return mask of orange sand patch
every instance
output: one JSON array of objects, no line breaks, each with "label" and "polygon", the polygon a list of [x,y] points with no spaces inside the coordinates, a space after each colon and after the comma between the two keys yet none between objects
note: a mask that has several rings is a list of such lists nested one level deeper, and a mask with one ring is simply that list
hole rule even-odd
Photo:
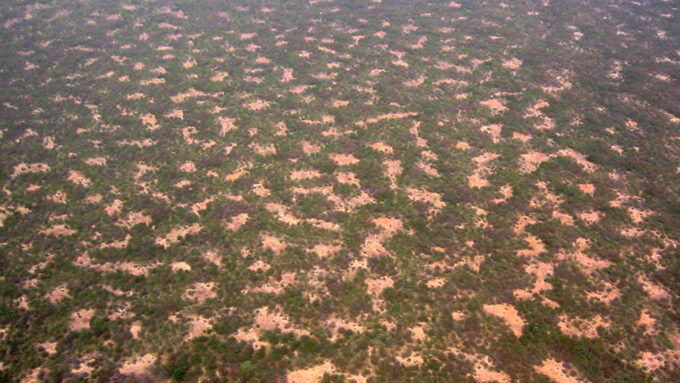
[{"label": "orange sand patch", "polygon": [[257,143],[252,143],[250,146],[256,153],[262,156],[264,156],[276,154],[276,148],[273,144],[265,145],[261,145]]},{"label": "orange sand patch", "polygon": [[309,156],[309,155],[314,154],[319,152],[321,148],[317,145],[314,145],[306,141],[302,141],[301,143],[302,147],[304,153]]},{"label": "orange sand patch", "polygon": [[480,128],[481,132],[489,134],[492,138],[492,142],[496,143],[498,142],[501,134],[502,128],[503,127],[499,124],[490,124],[492,125],[487,125]]},{"label": "orange sand patch", "polygon": [[441,194],[434,192],[429,192],[421,189],[411,188],[407,188],[408,197],[412,200],[418,202],[423,202],[432,205],[430,212],[435,214],[440,212],[446,205],[441,199]]},{"label": "orange sand patch", "polygon": [[332,154],[328,157],[335,162],[340,166],[346,166],[353,165],[359,162],[357,158],[350,154]]},{"label": "orange sand patch", "polygon": [[191,315],[193,316],[189,316],[189,331],[186,337],[186,340],[190,340],[198,337],[206,335],[213,327],[211,319],[200,316]]},{"label": "orange sand patch", "polygon": [[458,141],[455,146],[457,149],[464,150],[468,150],[470,149],[470,145],[467,142],[463,141]]},{"label": "orange sand patch", "polygon": [[103,243],[99,245],[99,249],[106,249],[111,248],[120,249],[125,248],[128,244],[131,238],[131,234],[127,234],[125,238],[125,239],[119,241],[115,241],[108,243]]},{"label": "orange sand patch", "polygon": [[402,174],[403,169],[399,160],[385,160],[383,163],[386,168],[386,174],[390,180],[392,189],[393,188],[394,190],[397,186],[397,177]]},{"label": "orange sand patch", "polygon": [[183,172],[194,172],[196,171],[196,167],[194,163],[191,161],[187,161],[179,166],[179,170]]},{"label": "orange sand patch", "polygon": [[439,288],[443,286],[446,282],[446,279],[444,278],[435,278],[426,282],[426,286],[429,288]]},{"label": "orange sand patch", "polygon": [[320,258],[326,258],[335,254],[342,249],[342,245],[329,244],[331,245],[323,244],[317,244],[312,248],[307,251],[316,254]]},{"label": "orange sand patch", "polygon": [[128,376],[136,376],[138,377],[146,375],[150,373],[156,360],[156,356],[152,354],[145,354],[145,355],[126,361],[118,371],[120,374]]},{"label": "orange sand patch", "polygon": [[293,332],[296,336],[309,335],[309,331],[294,328],[289,325],[289,318],[278,305],[274,310],[271,310],[267,307],[262,307],[255,310],[255,328],[260,331],[269,331],[277,329],[281,330],[283,332]]},{"label": "orange sand patch", "polygon": [[380,228],[382,233],[387,236],[392,236],[397,232],[403,229],[403,224],[401,220],[396,218],[382,217],[373,219],[373,223]]},{"label": "orange sand patch", "polygon": [[415,352],[411,352],[404,356],[402,354],[395,356],[395,359],[401,364],[406,367],[413,367],[422,365],[425,362],[421,355]]},{"label": "orange sand patch", "polygon": [[158,125],[156,117],[152,114],[147,113],[140,116],[143,125],[147,127],[147,129],[153,131],[161,127]]},{"label": "orange sand patch", "polygon": [[270,190],[265,187],[262,183],[263,182],[258,182],[252,186],[252,192],[258,196],[261,197],[266,197],[270,195],[271,194]]},{"label": "orange sand patch", "polygon": [[334,343],[340,338],[340,330],[350,331],[354,333],[362,333],[365,329],[363,326],[355,322],[333,317],[332,317],[325,321],[326,327],[330,329],[330,335],[329,340]]},{"label": "orange sand patch", "polygon": [[597,327],[610,328],[610,322],[603,319],[599,314],[592,318],[583,320],[570,318],[566,315],[561,315],[558,325],[562,333],[571,337],[584,337],[592,339],[598,336]]},{"label": "orange sand patch", "polygon": [[293,383],[320,383],[323,379],[324,375],[329,374],[327,375],[335,374],[336,368],[331,362],[327,361],[322,364],[318,365],[305,369],[301,369],[293,371],[287,373],[286,378],[286,382]]},{"label": "orange sand patch", "polygon": [[201,231],[203,227],[198,223],[194,223],[193,225],[185,226],[179,226],[172,229],[169,233],[164,236],[156,238],[155,243],[167,249],[171,245],[180,241],[180,239],[186,236],[191,234],[195,234]]},{"label": "orange sand patch", "polygon": [[601,213],[597,211],[592,211],[588,212],[583,212],[578,214],[578,216],[582,221],[588,225],[590,225],[598,222],[601,218],[602,213]]},{"label": "orange sand patch", "polygon": [[58,236],[69,236],[75,233],[76,233],[76,231],[72,229],[65,224],[57,224],[45,229],[43,229],[40,233],[45,235]]},{"label": "orange sand patch", "polygon": [[228,230],[235,231],[237,230],[247,223],[249,216],[247,213],[242,213],[232,217],[230,221],[225,224],[225,226]]},{"label": "orange sand patch", "polygon": [[574,377],[570,376],[571,375],[562,362],[558,362],[554,359],[548,359],[543,362],[541,366],[534,366],[534,370],[538,373],[546,376],[557,383],[581,383],[582,381]]},{"label": "orange sand patch", "polygon": [[182,271],[191,271],[191,267],[188,263],[184,262],[174,262],[169,266],[171,266],[171,270],[175,272]]},{"label": "orange sand patch", "polygon": [[489,181],[478,173],[473,173],[472,175],[468,177],[468,183],[469,187],[474,188],[480,188],[485,187],[490,185]]},{"label": "orange sand patch", "polygon": [[66,298],[70,298],[69,291],[66,285],[61,285],[48,294],[46,297],[51,304],[58,304],[62,300]]},{"label": "orange sand patch", "polygon": [[667,357],[666,353],[655,353],[648,351],[643,351],[640,356],[635,362],[638,367],[644,370],[649,373],[657,370],[662,368],[666,365],[668,357]]},{"label": "orange sand patch", "polygon": [[296,225],[300,223],[300,220],[293,215],[290,211],[289,208],[283,205],[274,203],[269,203],[265,205],[266,210],[276,215],[277,219],[284,223],[291,225]]},{"label": "orange sand patch", "polygon": [[515,58],[513,58],[509,60],[503,62],[503,67],[509,69],[518,69],[523,63],[523,61],[519,59]]},{"label": "orange sand patch", "polygon": [[381,218],[373,219],[373,223],[381,229],[380,233],[370,235],[367,237],[362,245],[361,253],[372,257],[390,254],[384,247],[382,243],[384,242],[394,235],[397,231],[402,230],[403,226],[401,220],[394,218],[385,217]]},{"label": "orange sand patch", "polygon": [[646,309],[643,309],[637,322],[636,321],[636,326],[644,328],[644,335],[653,335],[657,332],[655,328],[656,324],[656,318],[652,317],[650,311]]},{"label": "orange sand patch", "polygon": [[540,165],[542,163],[549,160],[550,158],[549,156],[541,152],[529,152],[531,153],[522,154],[521,156],[520,171],[523,173],[531,173],[537,169]]},{"label": "orange sand patch", "polygon": [[187,92],[181,93],[171,97],[171,100],[175,103],[180,103],[185,101],[190,98],[202,97],[207,95],[206,93],[193,89],[192,89]]},{"label": "orange sand patch", "polygon": [[500,100],[496,99],[490,99],[485,101],[481,101],[480,104],[492,110],[492,112],[497,113],[507,110],[507,108]]},{"label": "orange sand patch", "polygon": [[13,172],[10,178],[14,178],[19,175],[29,173],[45,173],[51,170],[50,169],[49,165],[45,163],[37,163],[29,164],[21,163],[13,167]]},{"label": "orange sand patch", "polygon": [[112,204],[108,206],[104,209],[107,215],[112,216],[119,214],[121,212],[123,205],[123,201],[117,199],[112,202]]},{"label": "orange sand patch", "polygon": [[393,152],[393,148],[383,142],[377,142],[369,146],[370,147],[375,150],[386,154],[392,154]]},{"label": "orange sand patch", "polygon": [[412,80],[405,81],[403,82],[406,87],[417,87],[423,84],[425,80],[425,76],[421,76],[417,78]]},{"label": "orange sand patch", "polygon": [[317,178],[321,176],[321,172],[320,174],[317,170],[294,170],[291,174],[291,179],[294,181],[298,181],[308,179]]},{"label": "orange sand patch", "polygon": [[287,68],[282,68],[282,74],[280,78],[280,82],[285,83],[289,82],[295,79],[293,72],[293,69]]},{"label": "orange sand patch", "polygon": [[457,357],[461,357],[474,364],[473,371],[474,380],[480,383],[510,383],[511,379],[506,373],[497,371],[494,368],[494,364],[487,355],[475,354],[471,354],[463,352],[454,347],[452,347],[448,350]]},{"label": "orange sand patch", "polygon": [[203,258],[209,262],[210,262],[217,266],[217,267],[221,267],[222,265],[222,259],[221,255],[214,250],[208,250],[203,254]]},{"label": "orange sand patch", "polygon": [[252,111],[259,111],[265,109],[270,106],[269,102],[262,100],[254,100],[250,102],[245,104],[243,106]]},{"label": "orange sand patch", "polygon": [[546,252],[545,244],[538,238],[532,235],[528,234],[522,239],[529,244],[529,249],[523,249],[518,251],[517,254],[519,256],[524,256],[532,258],[536,257],[542,253]]},{"label": "orange sand patch", "polygon": [[514,132],[512,136],[513,139],[516,139],[520,141],[525,143],[531,140],[532,136],[527,134],[523,134],[518,132]]},{"label": "orange sand patch", "polygon": [[579,189],[584,193],[593,196],[596,189],[594,185],[592,184],[578,184]]},{"label": "orange sand patch", "polygon": [[232,173],[228,174],[224,177],[225,181],[229,182],[233,182],[237,180],[247,174],[247,170],[248,166],[242,166],[238,168]]},{"label": "orange sand patch", "polygon": [[525,273],[535,275],[536,279],[533,287],[530,291],[526,291],[526,296],[523,294],[524,290],[515,290],[514,293],[517,299],[529,298],[532,294],[539,294],[543,291],[551,289],[552,285],[546,281],[546,277],[547,277],[553,274],[553,268],[552,264],[541,262],[536,263],[525,266]]},{"label": "orange sand patch", "polygon": [[165,118],[177,118],[183,120],[184,115],[182,110],[178,109],[174,109],[164,115]]},{"label": "orange sand patch", "polygon": [[130,330],[131,336],[132,334],[133,339],[137,340],[141,339],[139,335],[142,330],[142,326],[140,321],[136,321],[131,324]]},{"label": "orange sand patch", "polygon": [[372,124],[377,123],[384,120],[391,119],[402,119],[417,115],[419,113],[413,112],[404,112],[402,113],[391,113],[383,114],[373,118],[369,118],[362,122],[357,122],[357,125],[361,126],[365,126],[367,124]]},{"label": "orange sand patch", "polygon": [[52,355],[56,354],[57,350],[56,351],[57,343],[55,342],[45,342],[38,345],[43,348],[48,355]]},{"label": "orange sand patch", "polygon": [[640,283],[643,289],[652,299],[657,300],[670,300],[671,296],[666,289],[656,284],[651,281],[644,275],[640,274],[637,279],[638,283]]},{"label": "orange sand patch", "polygon": [[365,282],[367,286],[367,293],[374,297],[379,297],[385,289],[389,287],[393,287],[394,283],[393,279],[388,276],[384,276],[379,278],[366,278]]},{"label": "orange sand patch", "polygon": [[426,340],[427,336],[425,332],[425,325],[423,324],[419,324],[419,325],[409,328],[409,331],[411,335],[411,337],[415,342]]},{"label": "orange sand patch", "polygon": [[82,309],[79,311],[75,312],[70,315],[69,320],[69,329],[72,331],[79,331],[91,328],[90,327],[90,320],[94,317],[95,311],[94,309]]},{"label": "orange sand patch", "polygon": [[107,165],[107,161],[106,158],[102,157],[92,157],[94,158],[89,158],[86,160],[85,161],[86,164],[94,166],[105,166]]},{"label": "orange sand patch", "polygon": [[639,224],[643,222],[646,218],[654,214],[654,212],[650,210],[643,210],[632,207],[628,207],[627,209],[628,213],[635,224]]},{"label": "orange sand patch", "polygon": [[258,260],[248,267],[249,270],[254,271],[266,271],[270,269],[270,265],[260,260]]},{"label": "orange sand patch", "polygon": [[517,311],[514,307],[508,304],[497,304],[489,305],[485,304],[483,307],[484,312],[490,315],[495,316],[501,319],[508,325],[515,336],[519,338],[522,334],[522,330],[525,323]]},{"label": "orange sand patch", "polygon": [[535,224],[536,222],[534,219],[528,216],[524,215],[523,215],[518,218],[518,219],[517,223],[513,227],[513,232],[518,235],[522,234],[525,232],[526,226]]},{"label": "orange sand patch", "polygon": [[419,169],[420,169],[426,174],[431,177],[438,177],[440,176],[439,172],[428,163],[423,161],[419,161],[417,165]]},{"label": "orange sand patch", "polygon": [[495,204],[499,204],[504,202],[506,201],[513,196],[513,188],[508,184],[507,184],[500,187],[499,192],[501,194],[501,198],[497,198],[492,200],[491,202]]},{"label": "orange sand patch", "polygon": [[352,185],[359,187],[359,181],[356,177],[354,173],[350,172],[339,172],[341,173],[336,173],[335,175],[338,181],[339,182],[343,184]]},{"label": "orange sand patch", "polygon": [[220,126],[220,133],[219,131],[220,136],[224,136],[229,132],[237,129],[238,128],[235,124],[236,120],[235,118],[225,117],[226,116],[221,116],[217,118],[219,126]]},{"label": "orange sand patch", "polygon": [[587,275],[589,275],[601,269],[611,266],[611,262],[604,260],[595,259],[585,254],[589,247],[588,242],[582,238],[578,238],[575,242],[573,251],[568,253],[564,252],[560,252],[557,257],[559,260],[568,259],[572,259],[578,263],[582,271]]},{"label": "orange sand patch", "polygon": [[582,166],[586,172],[591,173],[597,169],[597,165],[587,160],[585,155],[576,151],[572,149],[568,148],[569,149],[563,149],[557,152],[556,156],[563,156],[572,158],[575,162]]},{"label": "orange sand patch", "polygon": [[271,250],[275,255],[279,255],[287,246],[285,242],[275,237],[263,234],[261,236],[261,242],[264,249]]}]

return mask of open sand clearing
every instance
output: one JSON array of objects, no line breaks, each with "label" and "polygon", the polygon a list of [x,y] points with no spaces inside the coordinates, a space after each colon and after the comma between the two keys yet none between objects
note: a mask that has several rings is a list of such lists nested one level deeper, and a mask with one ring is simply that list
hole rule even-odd
[{"label": "open sand clearing", "polygon": [[495,99],[488,99],[490,100],[481,101],[480,104],[492,110],[492,112],[497,113],[503,112],[507,110],[507,108],[503,103],[501,100]]},{"label": "open sand clearing", "polygon": [[561,315],[558,326],[563,334],[573,337],[580,337],[593,338],[598,337],[598,326],[606,329],[610,327],[610,323],[599,315],[585,320],[581,320],[569,317],[566,315]]},{"label": "open sand clearing", "polygon": [[509,326],[514,335],[519,338],[523,332],[524,320],[520,316],[517,310],[512,306],[508,304],[485,304],[483,307],[484,312],[488,314],[499,318],[505,322],[507,326]]},{"label": "open sand clearing", "polygon": [[336,369],[334,365],[328,361],[321,364],[305,369],[301,369],[293,371],[287,373],[286,378],[287,382],[294,383],[314,383],[321,382],[325,374],[333,374]]},{"label": "open sand clearing", "polygon": [[201,231],[202,227],[200,224],[196,223],[188,226],[179,226],[174,228],[164,236],[157,237],[155,243],[166,248],[167,248],[174,244],[179,242],[181,238],[191,234],[195,234]]},{"label": "open sand clearing", "polygon": [[157,358],[154,354],[146,354],[129,360],[122,365],[118,370],[120,374],[130,376],[135,376],[140,377],[146,375],[150,373]]},{"label": "open sand clearing", "polygon": [[409,198],[414,201],[419,202],[423,202],[431,205],[430,213],[439,213],[447,204],[441,200],[441,194],[434,192],[430,192],[425,190],[414,188],[407,188],[407,193]]},{"label": "open sand clearing", "polygon": [[554,359],[547,359],[539,366],[534,367],[537,373],[541,374],[546,376],[556,383],[583,383],[584,381],[573,376],[572,376],[564,365],[564,363],[559,362]]},{"label": "open sand clearing", "polygon": [[79,331],[91,328],[90,327],[90,320],[94,317],[95,311],[94,309],[81,309],[80,311],[74,312],[70,315],[69,326],[70,331]]}]

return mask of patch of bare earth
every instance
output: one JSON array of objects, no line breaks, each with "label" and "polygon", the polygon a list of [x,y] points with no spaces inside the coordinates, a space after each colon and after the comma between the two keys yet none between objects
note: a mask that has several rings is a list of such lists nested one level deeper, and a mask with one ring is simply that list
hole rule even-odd
[{"label": "patch of bare earth", "polygon": [[95,311],[94,309],[82,309],[78,311],[71,314],[69,318],[69,329],[72,331],[79,331],[84,330],[90,328],[90,320],[94,317]]},{"label": "patch of bare earth", "polygon": [[436,214],[440,212],[446,205],[441,198],[441,194],[434,192],[430,192],[422,189],[412,188],[408,188],[406,189],[409,199],[418,202],[423,202],[428,204],[432,206],[430,209],[430,214]]},{"label": "patch of bare earth", "polygon": [[517,310],[512,306],[508,304],[485,304],[483,307],[484,312],[488,314],[499,318],[505,322],[508,325],[515,336],[519,338],[522,334],[525,323],[523,319],[520,316]]},{"label": "patch of bare earth", "polygon": [[534,370],[538,373],[546,376],[552,380],[557,383],[581,383],[584,381],[577,378],[572,375],[562,362],[559,362],[554,359],[547,359],[539,366],[534,366]]},{"label": "patch of bare earth", "polygon": [[199,223],[195,223],[195,224],[187,226],[179,226],[174,228],[168,233],[164,236],[158,237],[156,238],[155,243],[167,249],[167,248],[176,243],[180,241],[180,239],[186,236],[191,234],[195,234],[201,231],[202,227]]},{"label": "patch of bare earth", "polygon": [[21,163],[13,167],[13,172],[10,178],[14,178],[22,174],[31,173],[45,173],[51,170],[50,169],[49,165],[45,163],[35,163],[31,164]]},{"label": "patch of bare earth", "polygon": [[262,233],[261,238],[261,242],[264,249],[271,250],[275,255],[279,255],[287,246],[287,243],[280,239],[276,237],[270,236]]},{"label": "patch of bare earth", "polygon": [[495,113],[499,113],[504,111],[508,109],[499,99],[488,99],[490,100],[481,101],[480,104],[490,109]]},{"label": "patch of bare earth", "polygon": [[153,354],[146,354],[124,362],[122,366],[118,371],[121,375],[141,377],[149,374],[152,370],[154,364],[156,360],[156,356]]},{"label": "patch of bare earth", "polygon": [[61,285],[56,288],[49,293],[46,297],[51,304],[58,304],[62,300],[70,297],[69,292],[69,291],[66,285]]},{"label": "patch of bare earth", "polygon": [[592,339],[598,337],[598,327],[609,328],[611,324],[599,314],[592,318],[586,319],[581,319],[571,318],[565,314],[560,316],[558,326],[563,334],[573,337],[584,337]]},{"label": "patch of bare earth", "polygon": [[183,298],[189,300],[195,301],[199,303],[203,303],[207,299],[215,298],[217,295],[215,289],[215,283],[211,282],[203,283],[199,282],[194,284],[183,294]]}]

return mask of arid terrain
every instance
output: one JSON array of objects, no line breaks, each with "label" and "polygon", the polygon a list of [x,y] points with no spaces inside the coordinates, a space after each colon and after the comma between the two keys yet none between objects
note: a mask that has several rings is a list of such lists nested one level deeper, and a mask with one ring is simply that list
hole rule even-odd
[{"label": "arid terrain", "polygon": [[680,382],[680,2],[672,0],[463,0],[449,1],[361,0],[124,0],[6,0],[0,8],[0,382],[442,382],[496,383]]}]

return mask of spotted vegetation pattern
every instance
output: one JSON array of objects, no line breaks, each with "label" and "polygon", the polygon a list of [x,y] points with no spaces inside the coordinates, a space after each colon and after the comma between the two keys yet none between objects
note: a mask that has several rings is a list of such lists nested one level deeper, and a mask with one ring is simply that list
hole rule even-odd
[{"label": "spotted vegetation pattern", "polygon": [[6,0],[0,10],[0,382],[254,381],[259,382],[680,382],[680,198],[680,6],[677,1],[581,0],[384,1],[344,0],[276,1],[158,0]]}]

